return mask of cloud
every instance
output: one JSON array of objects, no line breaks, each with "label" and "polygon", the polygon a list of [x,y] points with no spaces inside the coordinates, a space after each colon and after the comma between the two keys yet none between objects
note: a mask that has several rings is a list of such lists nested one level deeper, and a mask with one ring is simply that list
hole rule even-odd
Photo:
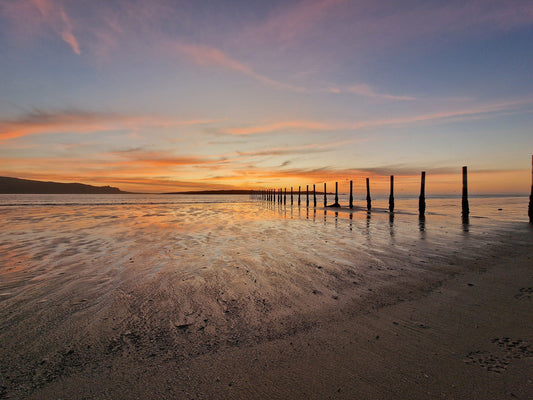
[{"label": "cloud", "polygon": [[127,129],[132,130],[141,127],[161,127],[208,124],[214,120],[185,120],[173,119],[149,115],[125,115],[113,113],[71,110],[67,110],[56,112],[48,112],[37,109],[16,119],[8,120],[0,120],[0,141],[31,135],[53,133],[84,133],[108,131],[120,129]]},{"label": "cloud", "polygon": [[306,133],[312,131],[353,131],[384,126],[407,125],[433,121],[437,123],[484,118],[490,118],[500,113],[506,113],[514,111],[521,112],[523,106],[531,106],[533,103],[533,97],[525,97],[516,99],[504,100],[497,102],[493,102],[474,104],[457,109],[438,111],[398,117],[355,121],[325,121],[303,120],[281,121],[240,127],[226,128],[222,132],[229,135],[250,135],[272,133],[284,133],[288,131]]},{"label": "cloud", "polygon": [[332,93],[349,93],[358,95],[377,99],[392,100],[405,100],[409,101],[416,100],[416,98],[408,96],[401,96],[382,93],[377,92],[368,84],[362,83],[346,87],[332,87],[328,89]]},{"label": "cloud", "polygon": [[41,13],[42,17],[53,30],[60,35],[63,40],[67,43],[76,54],[81,55],[81,53],[77,38],[74,36],[71,22],[69,17],[59,2],[52,0],[30,0]]}]

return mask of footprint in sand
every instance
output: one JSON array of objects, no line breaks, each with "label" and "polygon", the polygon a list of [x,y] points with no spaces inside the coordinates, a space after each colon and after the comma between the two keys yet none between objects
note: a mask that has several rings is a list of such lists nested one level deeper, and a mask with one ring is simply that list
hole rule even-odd
[{"label": "footprint in sand", "polygon": [[522,287],[524,288],[520,288],[519,293],[517,293],[514,297],[519,300],[532,300],[533,298],[533,288],[531,287]]},{"label": "footprint in sand", "polygon": [[475,365],[476,364],[491,372],[502,373],[507,367],[513,359],[519,359],[529,357],[533,357],[533,351],[528,343],[520,339],[514,340],[508,337],[492,338],[491,342],[497,345],[502,354],[499,356],[487,351],[471,351],[463,361],[467,364]]}]

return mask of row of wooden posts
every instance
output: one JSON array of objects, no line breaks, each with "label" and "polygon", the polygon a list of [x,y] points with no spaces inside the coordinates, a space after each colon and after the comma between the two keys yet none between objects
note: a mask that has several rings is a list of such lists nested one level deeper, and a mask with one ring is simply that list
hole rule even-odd
[{"label": "row of wooden posts", "polygon": [[[252,197],[258,199],[283,204],[287,204],[287,188],[280,189],[269,189],[253,192]],[[467,183],[467,167],[463,167],[463,197],[462,201],[463,215],[468,215],[469,211]],[[426,210],[425,193],[425,185],[426,171],[421,171],[421,183],[419,201],[419,214],[424,215]],[[324,182],[323,203],[324,207],[330,207],[335,208],[340,207],[338,196],[338,182],[335,182],[335,194],[334,203],[327,205],[327,184]],[[389,212],[393,212],[395,207],[394,194],[394,175],[390,175]],[[370,180],[366,177],[366,198],[367,210],[371,211],[372,205],[370,190]],[[353,181],[350,179],[349,209],[353,209]],[[316,185],[313,184],[312,192],[313,206],[317,207]],[[310,196],[309,185],[306,185],[305,196],[306,194],[306,206],[309,207],[310,203]],[[302,193],[300,185],[297,194],[297,203],[300,207]],[[290,197],[290,204],[294,205],[294,194],[292,186],[289,193]]]},{"label": "row of wooden posts", "polygon": [[[287,204],[287,188],[280,189],[268,189],[252,192],[252,197],[261,200],[283,204]],[[463,218],[468,218],[469,212],[467,167],[463,165],[462,170],[462,214]],[[419,200],[419,215],[424,216],[426,210],[425,191],[425,185],[426,171],[421,171],[421,182]],[[335,182],[335,194],[334,203],[327,205],[327,186],[324,182],[323,203],[324,207],[340,207],[338,196],[338,182]],[[394,196],[394,176],[390,175],[389,212],[393,212],[395,207]],[[528,211],[530,223],[533,223],[533,155],[532,157],[532,183]],[[370,180],[366,177],[366,196],[367,210],[371,210]],[[350,179],[349,209],[353,209],[353,181]],[[317,202],[316,187],[313,183],[312,195],[313,201],[313,206],[317,208]],[[306,194],[306,207],[310,206],[310,196],[309,185],[306,185],[305,196]],[[300,207],[302,192],[301,187],[299,185],[297,195],[297,203]],[[290,197],[290,204],[294,205],[294,194],[292,186],[289,193]]]}]

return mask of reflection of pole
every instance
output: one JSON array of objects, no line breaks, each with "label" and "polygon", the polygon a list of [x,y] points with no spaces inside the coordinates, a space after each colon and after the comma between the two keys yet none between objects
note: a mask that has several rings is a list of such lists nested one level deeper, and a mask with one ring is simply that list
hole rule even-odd
[{"label": "reflection of pole", "polygon": [[391,214],[394,210],[394,177],[392,174],[390,177],[390,187],[389,206],[389,212],[391,212]]},{"label": "reflection of pole", "polygon": [[370,191],[369,178],[366,178],[366,184],[367,194],[366,198],[367,204],[367,210],[371,210],[371,202]]},{"label": "reflection of pole", "polygon": [[425,200],[425,171],[421,171],[421,184],[419,200],[419,216],[424,216],[425,212],[426,205]]},{"label": "reflection of pole", "polygon": [[324,207],[328,206],[327,205],[327,194],[326,183],[324,183]]},{"label": "reflection of pole", "polygon": [[462,172],[463,177],[462,198],[462,215],[464,216],[468,216],[469,212],[468,192],[467,173],[467,167],[463,165]]},{"label": "reflection of pole", "polygon": [[313,196],[314,206],[316,209],[317,203],[316,193],[315,184],[313,184],[313,185]]},{"label": "reflection of pole", "polygon": [[350,191],[349,204],[349,208],[352,209],[353,207],[353,182],[354,181],[350,180]]},{"label": "reflection of pole", "polygon": [[530,197],[529,206],[528,212],[529,218],[530,223],[533,224],[533,154],[532,157],[532,181]]}]

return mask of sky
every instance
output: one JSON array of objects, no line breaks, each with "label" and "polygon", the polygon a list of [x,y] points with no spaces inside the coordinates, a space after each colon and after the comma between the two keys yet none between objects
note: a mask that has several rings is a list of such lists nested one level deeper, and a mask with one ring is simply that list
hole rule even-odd
[{"label": "sky", "polygon": [[528,194],[531,186],[531,159],[533,152],[533,1],[451,0],[446,1],[376,0],[233,0],[0,0],[0,175],[30,179],[115,186],[127,191],[150,192],[243,188],[273,188],[339,182],[342,192],[353,179],[357,193],[362,191],[365,177],[370,177],[373,191],[386,193],[390,174],[395,176],[395,192],[410,194],[418,191],[421,171],[427,171],[426,193],[458,194],[461,190],[461,166],[468,165],[471,194]]}]

